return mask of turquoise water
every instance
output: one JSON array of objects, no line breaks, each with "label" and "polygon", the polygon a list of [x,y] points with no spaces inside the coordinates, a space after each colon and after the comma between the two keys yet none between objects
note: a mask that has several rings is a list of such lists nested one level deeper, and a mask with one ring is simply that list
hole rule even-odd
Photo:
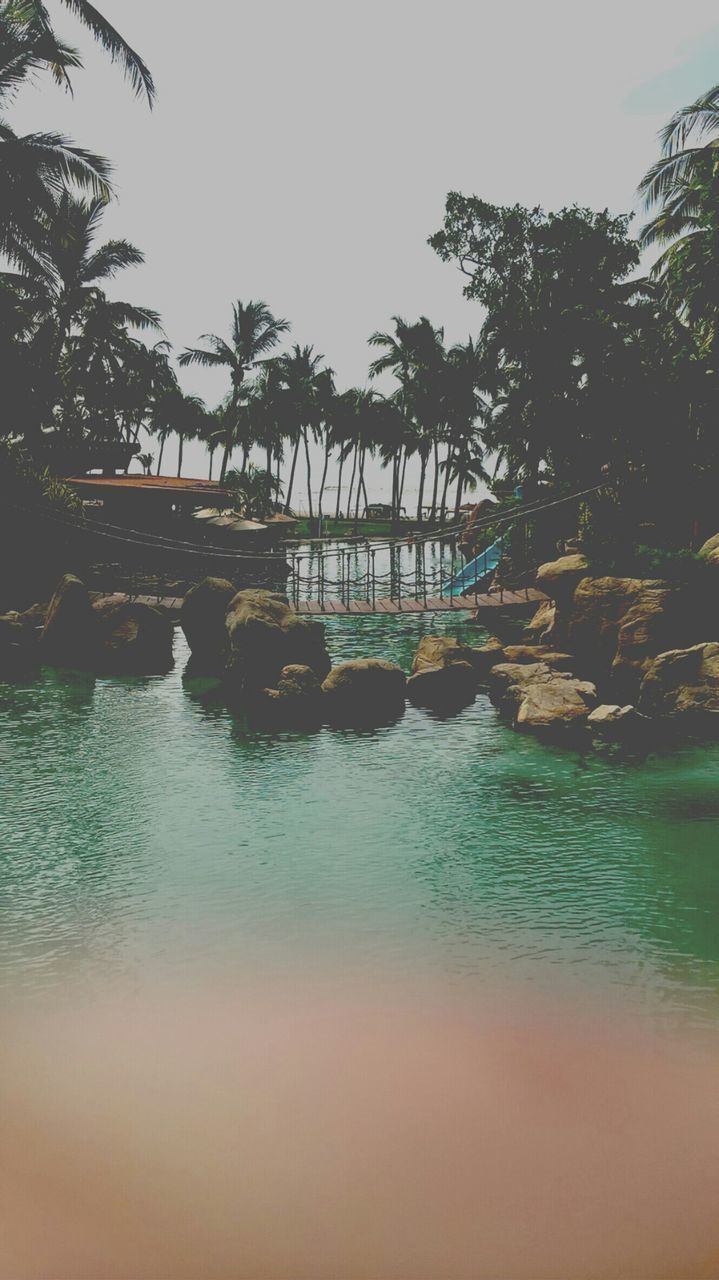
[{"label": "turquoise water", "polygon": [[[47,991],[77,968],[90,978],[115,974],[138,980],[152,967],[188,974],[205,964],[248,969],[304,964],[390,974],[484,975],[533,983],[585,983],[650,1004],[690,1012],[719,989],[719,747],[692,747],[642,760],[548,748],[505,728],[484,695],[457,716],[443,720],[409,706],[400,722],[377,731],[266,735],[251,733],[227,712],[210,684],[182,683],[187,650],[178,635],[176,668],[157,679],[99,679],[47,670],[25,685],[0,685],[0,960],[5,981]],[[445,615],[330,619],[327,628],[332,657],[388,656],[408,666],[421,632],[479,635],[469,624]]]}]

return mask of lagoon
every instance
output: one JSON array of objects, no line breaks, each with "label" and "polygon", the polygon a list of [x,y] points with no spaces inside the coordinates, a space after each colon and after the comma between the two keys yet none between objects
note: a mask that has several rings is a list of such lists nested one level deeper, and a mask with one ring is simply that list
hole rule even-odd
[{"label": "lagoon", "polygon": [[[607,748],[581,753],[543,745],[504,726],[485,696],[447,720],[409,706],[398,723],[371,732],[255,733],[228,711],[211,683],[182,680],[189,651],[178,631],[174,670],[159,678],[101,678],[48,669],[26,683],[0,685],[0,963],[5,989],[52,992],[68,975],[138,982],[151,971],[190,976],[206,965],[249,973],[306,966],[371,973],[374,979],[427,976],[586,986],[655,1011],[699,1020],[719,981],[719,746],[692,746],[639,759]],[[481,644],[483,633],[454,615],[327,619],[328,643],[334,662],[360,655],[389,657],[407,668],[421,635],[449,633]]]}]

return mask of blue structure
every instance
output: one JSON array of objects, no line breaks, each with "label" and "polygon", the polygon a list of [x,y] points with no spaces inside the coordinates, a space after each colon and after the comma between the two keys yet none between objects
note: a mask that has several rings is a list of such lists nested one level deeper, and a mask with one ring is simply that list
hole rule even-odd
[{"label": "blue structure", "polygon": [[495,571],[499,565],[502,557],[503,538],[500,537],[463,568],[448,585],[448,591],[450,595],[455,596],[462,595],[476,584]]}]

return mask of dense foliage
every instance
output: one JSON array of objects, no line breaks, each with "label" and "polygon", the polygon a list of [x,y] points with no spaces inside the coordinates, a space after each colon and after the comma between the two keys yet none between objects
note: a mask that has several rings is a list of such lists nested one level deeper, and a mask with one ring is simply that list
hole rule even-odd
[{"label": "dense foliage", "polygon": [[[48,75],[65,84],[81,68],[81,55],[58,35],[42,0],[0,0],[0,249],[7,268],[0,276],[0,360],[5,378],[0,434],[24,449],[40,469],[73,451],[90,459],[104,447],[131,447],[146,472],[162,466],[166,439],[178,437],[178,475],[186,439],[200,439],[208,448],[210,477],[216,450],[220,451],[219,479],[232,481],[248,512],[264,511],[281,500],[291,511],[299,470],[305,472],[310,518],[343,514],[356,517],[367,503],[366,462],[375,455],[391,474],[393,515],[403,511],[408,459],[417,461],[420,480],[416,516],[434,521],[454,517],[478,479],[503,488],[548,484],[565,493],[607,480],[633,516],[635,536],[661,525],[665,541],[686,544],[718,477],[716,431],[719,280],[719,87],[676,115],[663,134],[663,153],[641,183],[652,216],[637,241],[630,234],[628,217],[576,207],[556,211],[492,205],[475,196],[449,193],[443,226],[429,240],[435,251],[465,274],[465,295],[481,304],[484,319],[478,336],[451,347],[430,319],[394,316],[389,327],[371,334],[368,386],[339,390],[333,372],[312,346],[284,346],[290,326],[261,300],[235,301],[227,335],[207,334],[180,353],[176,365],[224,370],[227,394],[214,410],[183,390],[156,311],[108,297],[107,283],[144,260],[141,251],[126,240],[102,240],[102,220],[112,193],[110,163],[53,132],[18,136],[11,121],[14,96],[27,79]],[[134,90],[153,101],[155,85],[143,60],[86,0],[61,0],[125,70]],[[657,245],[662,251],[649,277],[640,275],[641,246]],[[333,509],[327,510],[326,483],[333,456],[341,477]],[[157,440],[157,456],[147,450],[148,437]]]}]

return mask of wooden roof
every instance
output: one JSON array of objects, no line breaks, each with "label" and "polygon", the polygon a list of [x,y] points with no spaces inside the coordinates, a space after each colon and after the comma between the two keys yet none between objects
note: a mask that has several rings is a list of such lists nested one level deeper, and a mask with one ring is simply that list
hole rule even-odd
[{"label": "wooden roof", "polygon": [[224,505],[228,496],[228,490],[214,481],[185,477],[180,477],[133,475],[105,477],[101,476],[84,475],[67,478],[66,482],[82,492],[90,490],[118,494],[124,491],[136,492],[161,493],[169,497],[175,496],[196,497],[205,502],[211,499],[220,500]]}]

